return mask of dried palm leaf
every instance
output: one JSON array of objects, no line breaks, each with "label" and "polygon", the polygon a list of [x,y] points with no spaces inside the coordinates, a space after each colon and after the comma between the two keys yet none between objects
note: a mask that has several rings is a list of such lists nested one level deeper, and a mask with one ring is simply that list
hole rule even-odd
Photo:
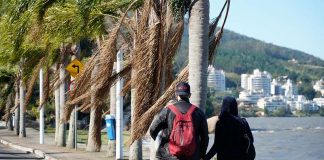
[{"label": "dried palm leaf", "polygon": [[[144,136],[146,134],[149,127],[154,117],[164,106],[171,98],[174,94],[177,83],[188,80],[188,75],[189,73],[188,66],[181,71],[176,80],[173,81],[173,82],[159,99],[140,117],[136,120],[134,124],[138,124],[134,127],[132,126],[133,131],[134,131],[130,138],[128,142],[128,144],[132,144],[135,140],[140,138]],[[142,126],[140,127],[137,126]]]},{"label": "dried palm leaf", "polygon": [[[85,100],[83,103],[80,107],[78,107],[77,111],[83,110],[84,108],[89,108],[90,107],[89,105],[90,105],[90,98]],[[89,106],[89,107],[88,106]]]},{"label": "dried palm leaf", "polygon": [[226,13],[222,26],[219,30],[219,31],[216,32],[216,34],[212,40],[210,41],[209,46],[209,58],[208,56],[209,65],[212,65],[214,61],[216,55],[215,51],[217,46],[219,45],[221,37],[222,37],[223,32],[226,21],[228,16],[230,5],[230,0],[227,0],[223,7],[223,8],[220,14],[219,15],[220,18],[221,14],[222,13],[225,6],[227,3],[227,8]]},{"label": "dried palm leaf", "polygon": [[[166,85],[164,86],[169,86],[173,81],[173,65],[172,61],[181,43],[181,40],[184,28],[184,24],[183,20],[180,20],[176,25],[173,31],[174,34],[173,35],[171,38],[171,43],[169,43],[170,47],[168,48],[167,53],[168,54],[166,58]],[[166,43],[165,43],[166,45],[168,44]]]},{"label": "dried palm leaf", "polygon": [[[97,101],[103,101],[105,96],[109,91],[110,86],[113,78],[110,78],[110,75],[112,75],[113,69],[113,65],[116,59],[117,47],[117,42],[118,34],[120,30],[122,24],[130,8],[138,1],[136,0],[131,3],[120,20],[118,24],[111,32],[107,40],[106,39],[101,47],[100,45],[100,51],[91,58],[90,62],[87,63],[85,68],[75,80],[75,85],[76,85],[75,89],[71,91],[71,102],[79,96],[85,93],[89,90],[91,85],[89,80],[91,79],[91,73],[95,65],[99,64],[98,73],[96,79],[95,89],[90,92],[95,92],[96,98],[97,96]],[[64,118],[65,116],[67,120],[70,114],[73,109],[74,108],[68,105],[67,104]],[[99,104],[102,102],[95,102],[95,104]],[[99,105],[92,105],[93,108]]]},{"label": "dried palm leaf", "polygon": [[[149,34],[148,32],[149,38],[143,44],[139,44],[135,47],[138,47],[138,54],[135,56],[134,63],[136,69],[135,79],[136,85],[135,83],[136,95],[137,93],[136,99],[134,119],[136,120],[139,117],[146,111],[152,102],[153,99],[154,101],[159,93],[160,88],[154,84],[161,84],[159,83],[154,83],[154,78],[159,79],[160,75],[160,62],[158,61],[159,45],[159,40],[161,25],[161,23],[156,23],[149,28]],[[142,58],[146,56],[148,58]]]},{"label": "dried palm leaf", "polygon": [[229,1],[226,1],[223,6],[219,14],[212,22],[209,27],[209,36],[210,38],[213,36],[213,32],[214,33],[219,21],[226,6],[228,2]]},{"label": "dried palm leaf", "polygon": [[131,89],[131,85],[132,81],[130,80],[126,81],[126,82],[121,92],[121,95],[124,96],[128,93],[126,92],[129,92]]},{"label": "dried palm leaf", "polygon": [[[141,110],[136,108],[135,113],[135,124],[140,124],[136,126],[142,126],[140,127],[132,127],[132,133],[129,143],[131,143],[135,140],[142,137],[146,134],[151,122],[156,114],[160,111],[169,100],[172,96],[174,92],[175,86],[179,81],[186,81],[188,77],[188,67],[186,67],[179,75],[177,79],[174,81],[172,83],[165,93],[156,101],[152,107],[151,107],[145,112],[141,114]],[[178,47],[181,41],[182,29],[176,29],[174,33],[179,33],[173,37],[174,41],[172,43],[173,47],[170,54],[174,54]],[[137,45],[136,54],[141,55],[141,51],[149,51],[149,45],[147,45],[146,41],[139,38],[143,37],[141,36],[136,37],[140,40],[140,44],[146,45],[147,47],[140,48],[141,45]],[[152,85],[149,80],[149,73],[148,76],[144,77],[141,79],[135,79],[137,86],[141,81],[148,89]],[[135,64],[135,69],[137,70],[136,75],[138,75],[148,72],[145,68],[138,67],[137,64],[143,61],[138,61],[134,58]],[[143,90],[136,90],[137,95],[136,104],[138,97],[145,96],[150,96],[149,92]],[[229,0],[227,3],[227,12],[222,28],[223,28],[225,22],[228,14],[229,6]],[[144,31],[143,33],[139,28],[138,34],[143,36]],[[178,27],[181,28],[183,27],[183,23],[178,23]],[[218,34],[218,38],[218,42],[221,37],[221,34]],[[166,27],[169,32],[172,32],[173,30]],[[170,37],[164,35],[165,39],[169,39]],[[142,104],[150,105],[144,101]],[[141,22],[140,26],[146,26],[142,24]],[[164,46],[164,48],[168,48],[168,46]],[[217,26],[216,22],[213,24]],[[145,35],[151,35],[150,33]],[[172,55],[167,57],[173,57]],[[167,66],[171,66],[170,64]]]}]

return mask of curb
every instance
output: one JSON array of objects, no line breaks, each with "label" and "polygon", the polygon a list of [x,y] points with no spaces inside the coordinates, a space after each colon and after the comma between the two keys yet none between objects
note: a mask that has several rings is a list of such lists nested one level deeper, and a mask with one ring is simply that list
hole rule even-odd
[{"label": "curb", "polygon": [[12,143],[8,143],[8,146],[12,148],[16,148],[15,149],[23,151],[27,153],[34,153],[34,149],[33,148],[29,148],[17,145]]},{"label": "curb", "polygon": [[45,153],[43,151],[35,149],[34,152],[34,154],[43,158],[45,157]]},{"label": "curb", "polygon": [[0,139],[0,143],[4,144],[5,145],[15,149],[20,150],[27,153],[32,153],[46,160],[59,160],[55,158],[48,155],[44,152],[40,150],[26,147],[17,145],[18,144],[14,144],[10,142],[6,141],[2,139]]}]

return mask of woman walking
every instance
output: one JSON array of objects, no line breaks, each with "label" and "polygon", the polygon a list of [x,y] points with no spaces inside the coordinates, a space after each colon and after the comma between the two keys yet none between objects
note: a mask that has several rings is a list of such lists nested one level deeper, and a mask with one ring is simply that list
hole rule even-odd
[{"label": "woman walking", "polygon": [[253,136],[251,132],[250,128],[247,122],[244,118],[240,118],[238,115],[238,106],[236,101],[234,97],[224,97],[222,104],[221,112],[219,116],[219,120],[216,124],[214,144],[210,150],[207,154],[205,159],[211,159],[217,152],[217,160],[253,160],[255,157],[255,150],[253,144]]}]

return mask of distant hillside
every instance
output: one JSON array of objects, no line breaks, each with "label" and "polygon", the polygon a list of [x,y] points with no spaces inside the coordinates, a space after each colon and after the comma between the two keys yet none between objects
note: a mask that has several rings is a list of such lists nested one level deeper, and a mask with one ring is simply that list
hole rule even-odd
[{"label": "distant hillside", "polygon": [[[216,63],[215,62],[216,66],[224,69],[228,71],[240,74],[242,73],[251,72],[253,69],[258,68],[262,70],[266,70],[273,74],[274,76],[287,75],[296,80],[297,77],[293,76],[295,74],[305,74],[313,79],[313,78],[317,79],[324,75],[324,61],[306,53],[288,48],[282,47],[267,43],[245,36],[229,31],[225,31],[221,43],[217,52],[218,52]],[[290,61],[294,59],[297,61]]]},{"label": "distant hillside", "polygon": [[[302,81],[308,83],[312,81],[317,80],[324,76],[324,61],[318,58],[303,52],[275,45],[258,40],[227,30],[225,30],[221,43],[217,51],[217,54],[215,62],[215,66],[226,71],[228,80],[227,85],[229,88],[240,84],[240,79],[239,75],[243,73],[250,73],[256,68],[270,72],[273,77],[283,76],[287,76],[294,81]],[[175,63],[175,70],[178,70],[187,63],[188,45],[188,31],[185,27],[182,44],[179,53],[176,58]],[[294,59],[296,61],[290,61]]]}]

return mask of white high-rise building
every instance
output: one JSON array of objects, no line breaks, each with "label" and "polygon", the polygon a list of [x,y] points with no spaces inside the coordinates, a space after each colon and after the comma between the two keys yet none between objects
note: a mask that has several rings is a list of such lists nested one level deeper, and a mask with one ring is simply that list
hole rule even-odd
[{"label": "white high-rise building", "polygon": [[266,71],[262,72],[258,69],[253,70],[253,74],[242,74],[241,77],[241,87],[247,90],[259,92],[262,91],[265,96],[270,95],[271,91],[271,75],[267,72]]},{"label": "white high-rise building", "polygon": [[288,97],[292,97],[298,95],[298,89],[296,85],[292,83],[290,79],[286,80],[288,81],[281,87],[284,89],[284,95]]},{"label": "white high-rise building", "polygon": [[252,75],[250,76],[249,81],[249,89],[252,90],[259,91],[263,91],[264,95],[270,95],[271,87],[271,76],[268,72],[264,71],[265,72],[260,72],[259,69],[255,69]]},{"label": "white high-rise building", "polygon": [[274,80],[271,82],[271,95],[283,95],[283,92],[282,85],[279,83],[278,82],[276,79],[272,79]]},{"label": "white high-rise building", "polygon": [[244,89],[248,90],[248,81],[249,75],[247,74],[241,74],[241,88]]},{"label": "white high-rise building", "polygon": [[320,81],[316,81],[314,86],[313,87],[315,91],[321,92],[322,96],[324,96],[324,80],[322,79],[318,80]]},{"label": "white high-rise building", "polygon": [[217,91],[225,91],[225,72],[222,70],[216,70],[213,66],[209,66],[208,69],[209,74],[208,72],[207,86],[216,90]]}]

